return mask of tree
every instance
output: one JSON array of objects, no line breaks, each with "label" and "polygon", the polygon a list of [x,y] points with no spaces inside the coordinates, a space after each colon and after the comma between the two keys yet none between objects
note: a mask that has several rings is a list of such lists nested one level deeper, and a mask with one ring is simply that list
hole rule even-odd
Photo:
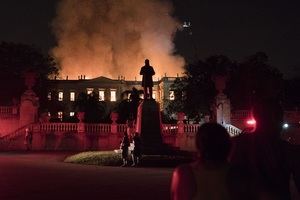
[{"label": "tree", "polygon": [[103,101],[99,101],[99,97],[97,93],[95,92],[90,93],[92,94],[87,94],[83,92],[79,94],[77,99],[74,104],[75,110],[78,112],[85,112],[85,120],[83,120],[87,123],[99,123],[103,121],[101,120],[104,120],[106,116],[106,103]]},{"label": "tree", "polygon": [[268,58],[266,54],[262,52],[259,52],[249,57],[244,61],[238,64],[236,68],[231,72],[231,78],[227,88],[227,92],[235,109],[248,109],[256,98],[271,98],[282,99],[283,85],[283,77],[280,71],[268,63]]},{"label": "tree", "polygon": [[188,84],[186,75],[183,77],[177,77],[174,82],[170,87],[170,91],[173,91],[174,93],[174,100],[165,100],[166,108],[166,112],[170,117],[173,114],[180,112],[185,112],[186,95],[187,85]]},{"label": "tree", "polygon": [[225,75],[229,74],[234,65],[234,64],[230,59],[225,56],[221,55],[214,55],[216,56],[211,56],[204,60],[199,60],[198,62],[186,65],[185,70],[185,76],[179,80],[175,81],[173,85],[171,86],[174,91],[175,96],[175,100],[169,103],[167,110],[169,113],[174,112],[183,111],[187,114],[189,118],[198,118],[206,114],[212,114],[211,105],[213,104],[216,94],[216,90],[214,85],[213,78],[216,75]]},{"label": "tree", "polygon": [[[133,86],[132,90],[127,90],[123,92],[122,96],[125,96],[126,98],[121,98],[123,99],[118,105],[117,111],[119,114],[119,122],[122,123],[126,122],[126,121],[129,117],[131,114],[136,120],[138,106],[141,100],[140,95],[143,94],[143,90],[139,90],[134,87]],[[127,98],[128,96],[130,98]]]},{"label": "tree", "polygon": [[296,77],[290,80],[285,80],[284,83],[284,97],[283,95],[284,100],[283,104],[286,109],[300,109],[300,93],[299,95],[300,87],[300,77]]},{"label": "tree", "polygon": [[[23,77],[24,73],[28,71],[32,71],[36,73],[38,77],[36,86],[33,88],[39,97],[47,97],[45,88],[46,82],[49,76],[54,76],[58,74],[59,68],[56,64],[53,58],[48,55],[44,55],[35,47],[31,45],[19,44],[3,42],[0,45],[0,88],[2,93],[0,101],[1,104],[9,104],[13,98],[19,99],[20,95],[24,92],[25,88]],[[41,99],[42,102],[46,102],[46,99]]]}]

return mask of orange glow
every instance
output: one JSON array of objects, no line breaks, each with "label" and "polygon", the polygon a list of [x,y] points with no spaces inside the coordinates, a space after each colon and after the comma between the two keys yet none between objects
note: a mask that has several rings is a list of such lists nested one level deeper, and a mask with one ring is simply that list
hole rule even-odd
[{"label": "orange glow", "polygon": [[57,15],[53,22],[53,30],[57,39],[57,46],[52,49],[52,53],[62,67],[61,74],[62,78],[67,76],[71,79],[77,79],[78,75],[82,74],[89,78],[104,76],[112,78],[123,76],[128,80],[141,79],[139,73],[140,69],[144,64],[144,60],[148,58],[156,73],[153,80],[156,80],[164,75],[171,76],[181,75],[183,71],[184,59],[180,56],[173,54],[174,50],[173,37],[181,24],[172,16],[173,9],[171,1],[127,0],[116,1],[96,0],[83,1],[81,0],[61,0],[57,8]]}]

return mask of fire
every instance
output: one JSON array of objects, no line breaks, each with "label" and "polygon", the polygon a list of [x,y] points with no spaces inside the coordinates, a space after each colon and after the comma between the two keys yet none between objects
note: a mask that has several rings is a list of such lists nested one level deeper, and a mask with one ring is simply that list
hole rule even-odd
[{"label": "fire", "polygon": [[171,16],[173,8],[171,3],[167,1],[131,0],[118,0],[114,1],[98,0],[62,0],[59,4],[57,10],[57,15],[53,22],[53,28],[57,41],[57,46],[51,50],[53,54],[60,64],[62,68],[61,74],[63,77],[67,76],[71,79],[77,79],[78,74],[84,74],[90,78],[101,76],[105,76],[115,78],[121,75],[128,79],[139,79],[139,72],[140,68],[144,63],[145,58],[149,59],[156,72],[155,78],[159,78],[164,75],[175,76],[182,73],[184,64],[184,60],[181,56],[173,54],[174,50],[173,37],[181,24]]}]

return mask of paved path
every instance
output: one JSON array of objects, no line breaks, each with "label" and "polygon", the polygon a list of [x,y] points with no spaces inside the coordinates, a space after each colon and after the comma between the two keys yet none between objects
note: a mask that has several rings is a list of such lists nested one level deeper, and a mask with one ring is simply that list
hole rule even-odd
[{"label": "paved path", "polygon": [[0,153],[0,200],[26,200],[58,200],[62,199],[66,200],[87,199],[97,199],[102,200],[109,199],[116,200],[120,199],[124,200],[128,199],[132,200],[136,199],[151,200],[169,199],[169,188],[172,171],[172,169],[150,168],[131,168],[87,166],[63,163],[62,161],[66,155],[61,153]]}]

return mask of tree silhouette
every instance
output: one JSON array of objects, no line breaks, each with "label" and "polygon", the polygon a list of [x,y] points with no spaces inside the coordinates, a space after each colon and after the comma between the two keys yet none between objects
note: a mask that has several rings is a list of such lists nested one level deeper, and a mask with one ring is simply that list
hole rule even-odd
[{"label": "tree silhouette", "polygon": [[78,112],[85,112],[85,120],[83,120],[87,123],[100,123],[106,116],[106,103],[103,101],[99,101],[99,97],[97,93],[95,92],[90,93],[92,94],[87,94],[83,92],[81,93],[79,93],[77,98],[75,102],[74,103],[75,110]]},{"label": "tree silhouette", "polygon": [[[127,98],[122,98],[118,106],[117,111],[119,114],[119,122],[122,123],[126,122],[126,121],[129,117],[131,115],[136,119],[137,114],[137,110],[139,103],[141,100],[140,95],[143,94],[143,90],[138,90],[134,87],[133,86],[132,90],[127,90],[122,93],[122,96]],[[129,98],[126,97],[130,96],[129,97]]]},{"label": "tree silhouette", "polygon": [[229,82],[227,91],[231,100],[233,106],[237,109],[248,109],[256,98],[270,98],[282,99],[283,91],[283,77],[280,71],[268,63],[268,58],[266,54],[262,52],[259,52],[251,56],[250,56],[242,62],[238,64],[236,68],[231,72],[231,78]]},{"label": "tree silhouette", "polygon": [[171,87],[175,94],[175,101],[170,101],[167,107],[167,111],[170,115],[173,111],[174,112],[184,111],[189,118],[197,118],[206,114],[211,114],[212,111],[211,106],[213,104],[215,97],[217,93],[214,85],[213,78],[216,75],[228,75],[235,64],[230,59],[225,56],[221,55],[216,55],[208,57],[204,60],[200,60],[195,63],[185,65],[185,76],[179,80],[178,78]]},{"label": "tree silhouette", "polygon": [[46,103],[47,93],[46,95],[47,89],[45,91],[46,81],[49,76],[53,76],[57,75],[59,69],[55,62],[53,58],[48,55],[43,55],[35,46],[30,45],[2,42],[0,45],[0,89],[2,93],[2,96],[0,100],[0,103],[5,104],[9,104],[13,98],[19,99],[21,94],[25,88],[24,83],[23,76],[26,71],[33,71],[38,75],[37,79],[37,83],[34,89],[38,96],[42,98],[41,101]]}]

